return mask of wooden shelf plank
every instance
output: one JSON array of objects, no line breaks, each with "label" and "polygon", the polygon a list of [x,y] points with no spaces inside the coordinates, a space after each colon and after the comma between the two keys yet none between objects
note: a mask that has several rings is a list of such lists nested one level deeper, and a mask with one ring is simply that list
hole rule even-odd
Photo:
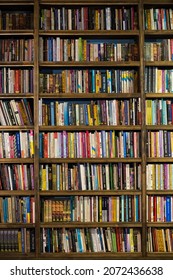
[{"label": "wooden shelf plank", "polygon": [[[99,163],[115,163],[122,162],[126,163],[141,162],[141,158],[73,158],[40,158],[40,163],[61,163],[94,163],[98,162]],[[173,163],[173,158],[172,161]]]},{"label": "wooden shelf plank", "polygon": [[140,62],[138,61],[128,61],[124,62],[122,61],[118,62],[110,61],[99,61],[93,62],[89,61],[79,62],[73,62],[67,61],[69,62],[40,62],[39,65],[41,67],[74,67],[72,68],[78,67],[82,67],[86,68],[91,67],[109,67],[107,68],[114,67],[127,67],[125,68],[132,67],[138,67],[140,66]]},{"label": "wooden shelf plank", "polygon": [[89,227],[87,228],[96,227],[121,227],[136,228],[140,228],[142,227],[142,223],[136,222],[70,222],[64,221],[66,222],[57,222],[45,223],[41,222],[40,225],[41,228],[84,228]]},{"label": "wooden shelf plank", "polygon": [[33,196],[35,195],[35,191],[33,190],[0,190],[0,197],[3,196]]},{"label": "wooden shelf plank", "polygon": [[121,30],[82,30],[84,31],[80,30],[39,30],[39,35],[42,36],[59,36],[64,37],[69,36],[78,37],[76,36],[89,37],[87,36],[94,37],[101,37],[99,36],[105,37],[105,36],[110,38],[111,36],[124,37],[130,37],[139,36],[139,30],[127,30],[129,31]]},{"label": "wooden shelf plank", "polygon": [[94,195],[101,196],[106,196],[123,195],[141,195],[141,191],[139,190],[90,190],[92,191],[86,190],[79,190],[61,191],[57,191],[49,190],[47,191],[40,191],[39,194],[41,197],[44,196],[70,196],[79,195],[96,196]]},{"label": "wooden shelf plank", "polygon": [[111,126],[106,125],[92,126],[86,126],[83,125],[79,126],[40,126],[39,129],[41,131],[64,131],[62,130],[70,131],[74,130],[75,131],[83,131],[90,130],[88,131],[103,130],[118,130],[137,131],[141,130],[141,126],[139,125],[131,126],[130,124],[129,126],[121,125],[114,126],[110,125]]},{"label": "wooden shelf plank", "polygon": [[[141,94],[139,93],[68,93],[60,93],[56,94],[48,93],[40,93],[39,97],[42,98],[52,98],[69,99],[105,99],[114,99],[112,98],[123,99],[136,98],[140,97]],[[173,98],[173,93],[172,96]]]}]

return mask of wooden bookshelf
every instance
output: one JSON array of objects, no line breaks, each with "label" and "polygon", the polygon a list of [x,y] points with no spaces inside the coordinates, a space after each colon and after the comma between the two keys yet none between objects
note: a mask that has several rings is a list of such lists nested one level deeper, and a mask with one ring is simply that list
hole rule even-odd
[{"label": "wooden bookshelf", "polygon": [[[66,0],[62,1],[54,0],[10,0],[2,0],[0,4],[0,52],[0,57],[4,57],[0,63],[0,196],[0,235],[0,259],[172,259],[173,251],[169,244],[173,237],[173,214],[165,212],[164,217],[172,219],[168,222],[147,222],[148,207],[147,197],[159,197],[170,198],[169,202],[164,202],[166,210],[173,203],[173,149],[173,128],[173,85],[171,81],[173,70],[173,41],[172,36],[173,22],[167,23],[168,28],[151,28],[155,23],[151,9],[170,9],[165,16],[173,15],[173,6],[171,0],[126,0],[120,1],[110,0],[106,2],[102,0]],[[12,201],[24,197],[33,198],[35,205],[35,223],[17,223],[3,222],[4,214],[1,208],[7,202],[7,221],[14,205]],[[30,102],[25,112],[28,118],[30,105],[32,113],[32,124],[24,125],[9,125],[12,113],[8,114],[9,102],[14,99],[16,104],[25,99]],[[78,205],[64,206],[63,211],[72,217],[70,221],[61,219],[47,222],[42,220],[42,211],[59,217],[61,212],[49,205],[42,209],[45,200],[56,202],[65,201],[68,205],[68,199],[72,201],[79,197],[88,202]],[[15,46],[17,39],[32,39],[33,43],[31,50],[26,46],[25,50],[20,46],[12,51],[23,53],[32,52],[31,59],[13,60],[8,40]],[[15,144],[18,138],[17,133],[22,137],[23,132],[29,140],[27,151],[34,149],[34,156],[29,157],[19,156],[20,145]],[[150,117],[153,123],[146,125],[146,100],[163,103],[167,107],[155,108]],[[31,28],[23,25],[13,17],[13,21],[9,23],[15,10],[24,23],[26,14],[32,18]],[[162,252],[157,251],[157,242],[152,235],[162,234],[166,250]],[[53,249],[52,242],[55,242],[55,234],[57,239],[63,235],[72,240],[66,245],[59,239],[59,252]],[[119,221],[109,220],[109,216],[117,215],[110,202],[112,197],[117,199],[116,210],[120,212]],[[61,119],[63,124],[44,125],[42,119],[44,112],[51,123],[53,119]],[[51,146],[62,155],[55,157],[44,156],[44,150],[51,150]],[[72,243],[74,238],[82,240],[86,245],[75,249]],[[78,124],[70,123],[69,105],[74,105],[73,116]],[[151,43],[156,44],[161,53],[161,59],[157,58]],[[155,135],[160,131],[165,134],[161,142],[167,141],[162,147],[158,142],[160,136]],[[51,136],[57,134],[64,140],[53,143]],[[6,145],[7,140],[18,154],[11,156],[11,150]],[[83,221],[73,220],[73,212],[82,217]],[[40,54],[48,52],[48,59],[40,59]],[[164,58],[165,49],[169,47],[169,59]],[[164,156],[157,156],[158,149],[166,151]],[[101,222],[94,221],[94,215],[103,217]],[[23,215],[31,215],[25,204]],[[68,107],[66,116],[60,104]],[[153,61],[145,59],[148,54],[153,56]],[[84,155],[77,157],[73,155],[74,151]],[[83,212],[92,212],[90,219]],[[20,70],[23,76],[25,81],[18,77]],[[155,154],[155,158],[149,155],[149,149]],[[22,245],[24,240],[30,244],[26,247]],[[67,126],[63,123],[65,118],[69,119]],[[124,10],[126,19],[121,23]],[[88,22],[84,20],[88,12],[89,8]],[[70,9],[76,10],[77,18]],[[110,123],[115,118],[118,124]],[[52,43],[57,37],[60,42]],[[14,180],[18,182],[13,190]],[[14,82],[10,84],[10,74]],[[159,75],[164,75],[161,83]],[[57,55],[53,50],[56,44]],[[23,112],[18,110],[21,119]],[[136,199],[135,206],[130,202]],[[73,29],[72,21],[77,23]],[[71,141],[71,134],[76,139]],[[44,42],[41,47],[40,38]],[[149,140],[149,132],[153,134]],[[29,180],[30,187],[25,183]],[[168,149],[171,155],[166,155]],[[41,140],[44,148],[40,147]],[[7,47],[3,51],[3,44]],[[25,145],[21,138],[21,145]],[[46,133],[48,140],[44,139]],[[92,114],[91,120],[88,114]],[[153,170],[157,170],[157,176]],[[21,27],[15,26],[20,23]],[[52,189],[53,183],[56,188]],[[2,23],[2,13],[4,18]],[[164,206],[160,212],[164,211]]]}]

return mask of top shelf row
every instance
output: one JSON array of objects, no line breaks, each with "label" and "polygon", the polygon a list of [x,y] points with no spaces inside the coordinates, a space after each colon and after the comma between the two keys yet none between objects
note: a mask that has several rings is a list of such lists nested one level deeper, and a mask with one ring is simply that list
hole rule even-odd
[{"label": "top shelf row", "polygon": [[[102,6],[86,6],[81,4],[79,7],[72,6],[68,7],[59,5],[43,6],[40,7],[39,25],[40,30],[47,31],[61,30],[66,31],[75,30],[79,31],[86,30],[109,31],[113,30],[120,31],[125,31],[130,30],[135,31],[140,29],[138,5],[116,6],[118,5]],[[32,6],[18,6],[15,11],[13,6],[11,6],[11,10],[6,6],[1,5],[0,8],[0,30],[27,30],[34,29],[34,12]],[[160,7],[155,8],[144,8],[144,30],[173,30],[173,9],[170,7]]]},{"label": "top shelf row", "polygon": [[152,5],[156,3],[158,4],[167,5],[172,4],[172,0],[108,0],[109,1],[101,0],[62,0],[64,1],[56,0],[33,0],[11,0],[9,3],[9,0],[1,0],[1,5],[6,5],[8,2],[8,5],[19,4],[28,4],[32,5],[37,2],[42,5],[48,5],[52,4],[57,5],[78,5],[82,3],[84,5],[94,5],[97,3],[100,5],[111,5],[134,4],[138,4],[140,3],[150,5],[148,4],[152,4]]}]

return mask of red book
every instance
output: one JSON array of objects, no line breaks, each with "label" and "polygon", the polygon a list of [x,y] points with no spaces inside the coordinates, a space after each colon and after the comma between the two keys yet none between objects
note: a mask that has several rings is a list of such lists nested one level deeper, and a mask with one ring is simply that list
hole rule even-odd
[{"label": "red book", "polygon": [[121,252],[121,248],[120,239],[120,235],[119,228],[116,227],[115,229],[116,233],[117,247],[117,252]]},{"label": "red book", "polygon": [[91,156],[90,148],[90,144],[89,131],[86,131],[86,141],[87,153],[87,157],[90,158]]},{"label": "red book", "polygon": [[155,195],[153,198],[153,221],[156,222],[157,220],[157,198]]},{"label": "red book", "polygon": [[20,93],[20,86],[19,88],[20,81],[19,77],[20,75],[19,74],[20,70],[18,69],[13,71],[15,71],[15,80],[14,89],[14,93]]},{"label": "red book", "polygon": [[44,149],[43,153],[44,151],[44,158],[48,158],[48,133],[44,133],[43,136],[43,142],[44,144],[43,145]]}]

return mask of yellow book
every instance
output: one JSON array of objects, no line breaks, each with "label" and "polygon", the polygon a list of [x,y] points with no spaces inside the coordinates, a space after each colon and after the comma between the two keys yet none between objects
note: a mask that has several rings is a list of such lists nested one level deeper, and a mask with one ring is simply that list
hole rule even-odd
[{"label": "yellow book", "polygon": [[64,71],[62,71],[62,93],[66,93],[66,72]]},{"label": "yellow book", "polygon": [[33,159],[34,155],[34,134],[33,130],[30,130],[29,134],[29,138],[30,150],[30,154]]},{"label": "yellow book", "polygon": [[8,223],[12,223],[13,222],[12,219],[12,198],[10,197],[8,197]]},{"label": "yellow book", "polygon": [[159,164],[157,165],[158,171],[158,188],[156,189],[160,190],[161,188],[161,165]]},{"label": "yellow book", "polygon": [[151,132],[151,147],[150,145],[151,153],[151,157],[154,157],[154,132]]},{"label": "yellow book", "polygon": [[88,123],[91,127],[93,125],[93,121],[91,117],[91,112],[90,108],[91,110],[90,106],[91,108],[90,104],[87,104],[88,120]]},{"label": "yellow book", "polygon": [[56,202],[54,199],[52,202],[52,221],[56,221]]},{"label": "yellow book", "polygon": [[151,30],[152,29],[151,22],[151,14],[153,9],[149,9],[151,10],[147,9],[146,12],[147,19],[146,17],[148,28],[146,29]]},{"label": "yellow book", "polygon": [[156,198],[157,204],[156,202],[157,208],[157,222],[161,222],[161,198],[162,197],[158,196]]},{"label": "yellow book", "polygon": [[45,166],[43,166],[42,173],[42,189],[43,191],[46,190],[46,170]]},{"label": "yellow book", "polygon": [[94,125],[96,125],[97,127],[98,123],[98,116],[97,105],[95,104],[93,105],[94,119]]},{"label": "yellow book", "polygon": [[18,252],[21,253],[22,253],[22,240],[21,231],[18,231]]},{"label": "yellow book", "polygon": [[67,222],[70,222],[71,220],[71,202],[69,198],[67,201],[67,219],[66,217]]},{"label": "yellow book", "polygon": [[96,71],[96,93],[99,93],[100,91],[100,75],[99,71]]},{"label": "yellow book", "polygon": [[134,239],[133,236],[134,238],[133,228],[130,228],[130,252],[134,252]]},{"label": "yellow book", "polygon": [[156,189],[156,172],[155,167],[157,167],[153,164],[151,165],[152,171],[152,187],[151,185],[153,191],[154,190]]},{"label": "yellow book", "polygon": [[83,40],[83,60],[86,61],[87,61],[87,40]]},{"label": "yellow book", "polygon": [[156,77],[157,83],[157,89],[156,93],[161,93],[162,91],[162,70],[161,69],[157,69],[157,73]]},{"label": "yellow book", "polygon": [[52,222],[52,200],[48,200],[48,222]]},{"label": "yellow book", "polygon": [[43,218],[44,222],[48,222],[48,200],[45,200],[44,203],[44,210],[43,208],[44,214],[44,220]]},{"label": "yellow book", "polygon": [[156,240],[158,251],[159,252],[166,252],[166,247],[164,233],[164,229],[156,229]]},{"label": "yellow book", "polygon": [[56,180],[57,182],[56,168],[56,164],[52,164],[52,189],[55,190],[56,190],[56,182],[57,184]]},{"label": "yellow book", "polygon": [[79,56],[79,61],[83,61],[83,45],[81,36],[78,40],[78,49],[79,55],[78,58]]},{"label": "yellow book", "polygon": [[146,125],[152,125],[152,100],[146,100]]},{"label": "yellow book", "polygon": [[99,29],[98,20],[98,15],[99,17],[98,12],[98,10],[96,8],[95,13],[95,30],[98,30]]},{"label": "yellow book", "polygon": [[116,222],[117,221],[116,216],[117,218],[117,211],[116,202],[116,198],[114,195],[112,198],[112,206],[113,220],[111,221]]},{"label": "yellow book", "polygon": [[99,222],[102,222],[103,221],[102,216],[102,198],[103,197],[99,196]]},{"label": "yellow book", "polygon": [[59,102],[57,101],[55,101],[55,121],[56,125],[57,125],[61,124],[59,123],[60,121],[60,117],[59,106]]}]

